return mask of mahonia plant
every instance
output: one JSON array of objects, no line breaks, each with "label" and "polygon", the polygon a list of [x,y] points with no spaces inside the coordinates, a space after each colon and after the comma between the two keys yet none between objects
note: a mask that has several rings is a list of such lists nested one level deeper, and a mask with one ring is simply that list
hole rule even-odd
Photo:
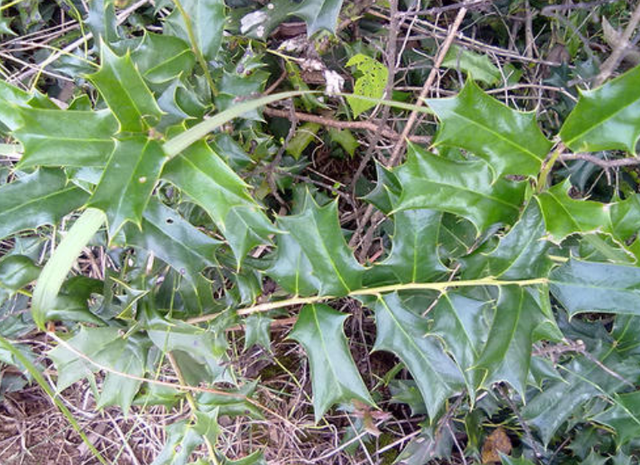
[{"label": "mahonia plant", "polygon": [[[236,377],[229,362],[227,330],[240,324],[245,329],[246,347],[258,344],[270,351],[270,323],[288,310],[298,317],[288,337],[302,346],[308,357],[315,422],[335,407],[379,409],[353,358],[344,326],[350,315],[331,305],[347,298],[372,311],[376,334],[373,350],[393,353],[412,380],[386,380],[400,398],[429,416],[423,430],[399,459],[409,462],[419,445],[432,442],[434,428],[452,398],[465,398],[469,409],[498,384],[507,383],[524,403],[521,414],[545,447],[570,418],[589,418],[616,432],[616,444],[623,448],[640,433],[640,402],[637,341],[640,289],[639,246],[640,196],[635,194],[605,202],[575,198],[568,178],[550,185],[553,163],[562,151],[587,152],[618,150],[634,157],[640,130],[640,66],[581,96],[556,137],[548,139],[539,128],[534,114],[513,110],[487,94],[471,79],[454,98],[430,99],[425,102],[440,122],[431,147],[408,143],[406,161],[392,170],[379,165],[377,185],[364,199],[385,215],[393,229],[386,257],[366,265],[357,261],[338,220],[338,200],[328,201],[309,189],[297,188],[291,214],[273,214],[238,171],[250,163],[241,144],[262,121],[263,106],[287,98],[301,105],[317,105],[317,96],[303,90],[246,99],[246,94],[263,92],[266,80],[257,54],[245,54],[239,64],[205,73],[198,67],[230,51],[221,49],[223,38],[206,22],[224,19],[224,2],[206,2],[210,8],[197,17],[198,0],[182,1],[186,14],[196,19],[191,25],[176,7],[166,21],[166,35],[147,32],[139,39],[121,37],[107,26],[99,43],[100,66],[84,77],[96,94],[79,96],[64,110],[43,94],[0,83],[0,122],[21,153],[11,181],[0,187],[0,238],[24,242],[21,233],[48,226],[64,234],[43,268],[24,243],[0,260],[0,299],[20,299],[35,280],[30,314],[37,327],[48,332],[58,345],[48,355],[56,366],[58,391],[103,371],[96,407],[163,404],[170,407],[188,396],[194,415],[169,427],[167,445],[154,464],[186,464],[192,451],[203,443],[215,450],[220,415],[281,419],[254,396],[260,383]],[[276,6],[280,16],[260,19],[261,10],[241,22],[242,33],[260,40],[290,13],[304,17],[310,32],[333,27],[342,2],[327,0],[317,10],[295,3],[298,13]],[[100,279],[69,275],[72,265],[88,245],[104,246],[116,266]],[[555,365],[533,347],[580,340],[585,349],[565,364]],[[592,330],[577,317],[585,313],[616,315],[612,331]],[[170,363],[181,385],[156,380],[159,365]],[[593,397],[606,400],[591,412],[582,411]],[[263,463],[259,450],[244,463]],[[218,130],[237,123],[238,134]],[[54,322],[63,322],[69,332],[57,332]],[[265,293],[265,282],[276,283],[276,290]],[[268,152],[268,143],[258,140],[259,149]]]}]

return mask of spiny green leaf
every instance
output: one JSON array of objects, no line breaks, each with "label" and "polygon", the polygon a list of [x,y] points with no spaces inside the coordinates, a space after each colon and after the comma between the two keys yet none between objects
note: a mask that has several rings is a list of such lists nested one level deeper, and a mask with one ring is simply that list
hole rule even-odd
[{"label": "spiny green leaf", "polygon": [[282,288],[296,296],[308,296],[316,293],[321,285],[321,279],[317,276],[313,274],[313,267],[297,241],[291,234],[281,234],[277,236],[276,249],[276,254],[272,266],[266,270],[266,274],[276,281]]},{"label": "spiny green leaf", "polygon": [[167,159],[159,143],[144,136],[140,135],[117,140],[115,149],[109,160],[95,191],[89,201],[87,205],[104,211],[107,216],[110,236],[114,237],[125,222],[132,222],[140,227],[143,212],[148,202],[164,164]]},{"label": "spiny green leaf", "polygon": [[640,391],[636,391],[631,393],[619,394],[615,396],[616,403],[611,407],[594,418],[594,421],[609,426],[615,430],[617,435],[616,442],[619,446],[623,445],[640,435]]},{"label": "spiny green leaf", "polygon": [[518,183],[501,179],[494,181],[489,166],[481,160],[467,161],[452,161],[429,153],[415,144],[408,144],[408,161],[393,172],[404,188],[395,210],[419,209],[424,208],[449,212],[469,219],[480,232],[495,223],[511,223],[518,215],[526,187],[525,183]]},{"label": "spiny green leaf", "polygon": [[9,236],[17,232],[29,229],[35,229],[45,224],[56,224],[61,218],[82,206],[88,197],[88,193],[68,182],[63,171],[43,168],[18,180],[0,187],[0,239]]},{"label": "spiny green leaf", "polygon": [[572,199],[568,194],[570,183],[568,179],[562,183],[556,185],[537,196],[547,229],[553,241],[560,242],[569,235],[577,233],[587,233],[605,230],[609,224],[608,211],[608,206],[598,202]]},{"label": "spiny green leaf", "polygon": [[[283,217],[279,217],[278,224],[281,228],[293,237],[310,263],[312,274],[318,281],[320,295],[341,296],[361,287],[364,269],[355,259],[342,234],[337,213],[337,202],[332,202],[321,208],[307,192],[304,209],[300,214]],[[284,276],[289,280],[297,279],[300,273],[299,269],[294,268],[289,271],[289,276]],[[301,265],[306,266],[305,262],[300,261]],[[311,282],[305,279],[305,285]]]},{"label": "spiny green leaf", "polygon": [[434,145],[444,145],[462,148],[486,160],[493,167],[495,180],[505,174],[533,176],[539,172],[543,161],[552,145],[543,135],[536,123],[535,113],[525,113],[512,110],[484,92],[470,79],[457,97],[445,99],[430,99],[426,101],[442,121]]},{"label": "spiny green leaf", "polygon": [[298,17],[304,20],[307,26],[307,35],[310,37],[318,31],[322,29],[335,32],[338,22],[338,17],[343,0],[303,0],[299,2],[288,0],[275,0],[267,6],[243,17],[241,23],[241,33],[260,39],[266,39],[273,29],[290,16]]},{"label": "spiny green leaf", "polygon": [[442,264],[438,255],[438,240],[442,214],[438,211],[421,209],[397,212],[393,217],[394,221],[394,232],[392,250],[388,258],[367,271],[367,283],[374,282],[378,285],[388,283],[428,282],[448,269]]},{"label": "spiny green leaf", "polygon": [[185,150],[183,154],[177,156],[165,165],[161,176],[175,185],[188,195],[209,214],[229,243],[239,263],[252,247],[262,242],[268,242],[267,236],[276,231],[262,212],[257,204],[247,192],[248,185],[204,142],[198,142]]},{"label": "spiny green leaf", "polygon": [[173,210],[152,199],[144,211],[141,228],[131,225],[125,226],[125,232],[128,244],[140,247],[152,252],[159,258],[168,264],[191,281],[195,282],[197,275],[207,266],[216,266],[215,253],[221,242],[209,237],[180,216]]},{"label": "spiny green leaf", "polygon": [[101,51],[101,69],[88,77],[97,88],[120,124],[120,132],[144,132],[159,121],[162,113],[155,100],[154,96],[147,87],[128,53],[122,57],[117,56],[108,46],[102,46]]},{"label": "spiny green leaf", "polygon": [[223,415],[232,417],[245,416],[256,419],[262,419],[264,418],[260,409],[247,400],[253,395],[258,385],[258,380],[245,384],[237,389],[225,390],[227,395],[209,392],[204,392],[197,397],[197,403],[200,410],[207,411],[218,410],[219,415]]},{"label": "spiny green leaf", "polygon": [[152,465],[186,465],[192,453],[203,441],[202,435],[197,432],[193,424],[188,419],[171,424],[166,428],[167,438],[164,447],[160,453],[152,463]]},{"label": "spiny green leaf", "polygon": [[506,235],[502,237],[498,245],[491,252],[480,251],[460,260],[463,265],[462,279],[474,279],[484,277],[493,277],[507,280],[526,279],[546,276],[550,263],[547,257],[547,252],[550,245],[544,238],[546,232],[545,225],[540,209],[536,202],[531,202],[525,210],[522,217]]},{"label": "spiny green leaf", "polygon": [[640,135],[640,65],[596,89],[581,92],[580,100],[565,122],[559,134],[564,143],[575,152],[607,150],[623,150],[636,155],[636,144]]},{"label": "spiny green leaf", "polygon": [[567,310],[570,315],[587,312],[596,312],[640,315],[640,308],[637,303],[640,296],[640,268],[636,267],[601,263],[593,263],[574,260],[570,261],[555,269],[549,275],[551,291]]},{"label": "spiny green leaf", "polygon": [[350,353],[343,329],[344,322],[349,316],[337,311],[326,305],[320,304],[304,306],[289,337],[302,344],[309,358],[312,381],[313,398],[315,417],[317,423],[329,408],[339,402],[349,402],[353,400],[358,400],[370,405],[374,404],[360,376]]},{"label": "spiny green leaf", "polygon": [[[181,5],[188,17],[195,41],[195,44],[207,61],[215,60],[221,45],[225,26],[225,5],[223,0],[180,0]],[[171,34],[164,34],[168,37],[176,35],[189,42],[188,27],[179,9],[175,8],[165,22],[165,30]]]},{"label": "spiny green leaf", "polygon": [[435,418],[446,399],[464,387],[464,379],[459,369],[447,355],[436,338],[427,336],[429,329],[427,320],[416,315],[407,309],[396,292],[379,298],[375,305],[375,314],[377,334],[374,350],[384,350],[392,352],[401,359],[416,381],[425,402],[430,417]]},{"label": "spiny green leaf", "polygon": [[389,71],[384,65],[374,59],[363,54],[357,54],[350,58],[345,66],[355,66],[362,75],[357,78],[354,87],[354,96],[346,97],[356,118],[363,112],[377,105],[373,101],[360,99],[356,96],[362,96],[374,99],[380,99],[384,96],[384,92],[389,78]]},{"label": "spiny green leaf", "polygon": [[210,359],[220,359],[225,353],[227,346],[227,342],[224,334],[216,334],[212,331],[200,328],[189,324],[179,320],[169,319],[165,319],[155,316],[146,325],[146,330],[151,340],[157,348],[164,352],[169,352],[179,350],[191,355],[206,362]]},{"label": "spiny green leaf", "polygon": [[195,63],[195,57],[187,42],[175,36],[156,34],[146,31],[142,41],[138,47],[131,54],[131,58],[140,72],[143,78],[152,83],[159,84],[170,82],[178,76],[182,74],[188,74],[192,69]]},{"label": "spiny green leaf", "polygon": [[471,79],[484,82],[489,85],[499,82],[501,78],[501,72],[491,61],[487,55],[481,55],[458,46],[454,44],[446,54],[441,66],[445,68],[460,70],[468,74]]},{"label": "spiny green leaf", "polygon": [[9,297],[22,288],[37,278],[40,272],[40,268],[36,266],[29,257],[22,255],[10,255],[0,259],[0,305]]},{"label": "spiny green leaf", "polygon": [[482,383],[489,387],[494,383],[504,381],[513,386],[523,397],[525,392],[530,363],[534,329],[539,321],[541,313],[537,303],[525,288],[511,286],[502,286],[500,290],[500,294],[492,324],[487,337],[487,342],[476,364],[476,368],[485,371],[486,375]]},{"label": "spiny green leaf", "polygon": [[377,182],[375,188],[364,197],[364,199],[386,214],[391,212],[399,199],[402,192],[402,185],[397,178],[393,171],[389,170],[380,163],[376,163],[376,168]]},{"label": "spiny green leaf", "polygon": [[113,151],[114,143],[112,136],[118,130],[117,122],[109,111],[105,110],[97,111],[83,111],[42,109],[23,107],[15,107],[15,111],[19,116],[21,123],[19,128],[13,132],[13,136],[23,144],[24,152],[18,166],[22,168],[38,166],[75,166],[79,167],[94,166],[102,166]]}]

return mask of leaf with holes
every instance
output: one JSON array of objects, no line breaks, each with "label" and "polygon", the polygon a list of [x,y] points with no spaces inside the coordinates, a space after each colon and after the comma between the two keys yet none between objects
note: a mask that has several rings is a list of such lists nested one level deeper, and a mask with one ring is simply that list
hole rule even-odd
[{"label": "leaf with holes", "polygon": [[350,58],[345,66],[355,66],[358,71],[361,75],[357,77],[354,87],[354,96],[348,96],[347,99],[356,118],[365,111],[376,106],[376,103],[369,100],[360,99],[356,96],[362,96],[371,99],[380,99],[384,96],[384,92],[389,78],[389,71],[383,64],[372,58],[362,54],[357,54]]}]

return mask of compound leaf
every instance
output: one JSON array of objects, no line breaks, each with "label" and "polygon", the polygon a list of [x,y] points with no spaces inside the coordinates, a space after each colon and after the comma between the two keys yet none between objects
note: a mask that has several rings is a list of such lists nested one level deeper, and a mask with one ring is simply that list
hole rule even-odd
[{"label": "compound leaf", "polygon": [[370,405],[374,404],[351,356],[343,329],[344,322],[349,316],[339,312],[324,304],[316,304],[304,306],[289,337],[302,344],[308,354],[311,371],[315,420],[319,421],[324,414],[330,407],[339,402],[349,402],[353,400],[358,400]]}]

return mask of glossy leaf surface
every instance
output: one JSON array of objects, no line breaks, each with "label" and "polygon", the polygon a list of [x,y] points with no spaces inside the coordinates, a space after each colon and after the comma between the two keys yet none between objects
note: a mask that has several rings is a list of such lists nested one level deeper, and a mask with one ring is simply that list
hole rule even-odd
[{"label": "glossy leaf surface", "polygon": [[185,19],[177,7],[167,19],[166,28],[186,41],[190,40],[188,28],[192,29],[193,35],[195,39],[195,44],[201,52],[205,59],[209,61],[215,59],[222,43],[223,32],[225,25],[225,5],[223,0],[180,0],[181,5],[188,18],[189,26],[187,26]]},{"label": "glossy leaf surface", "polygon": [[442,122],[434,145],[445,145],[462,148],[487,161],[495,172],[495,179],[505,174],[532,176],[536,175],[552,144],[544,136],[537,126],[534,113],[523,113],[510,109],[497,100],[483,92],[473,81],[469,80],[457,97],[446,99],[428,99],[427,103],[439,117]]},{"label": "glossy leaf surface", "polygon": [[359,374],[349,350],[343,328],[344,322],[349,316],[339,312],[324,304],[314,304],[303,307],[296,323],[289,336],[303,345],[309,358],[311,372],[315,417],[316,423],[333,404],[340,402],[349,402],[357,400],[373,406],[373,402]]},{"label": "glossy leaf surface", "polygon": [[494,182],[490,167],[484,161],[453,161],[431,154],[414,144],[409,144],[407,163],[395,170],[396,177],[403,184],[403,191],[395,210],[401,210],[427,208],[452,213],[469,219],[480,232],[493,224],[501,222],[510,223],[517,217],[524,196],[525,184],[501,179]]}]

